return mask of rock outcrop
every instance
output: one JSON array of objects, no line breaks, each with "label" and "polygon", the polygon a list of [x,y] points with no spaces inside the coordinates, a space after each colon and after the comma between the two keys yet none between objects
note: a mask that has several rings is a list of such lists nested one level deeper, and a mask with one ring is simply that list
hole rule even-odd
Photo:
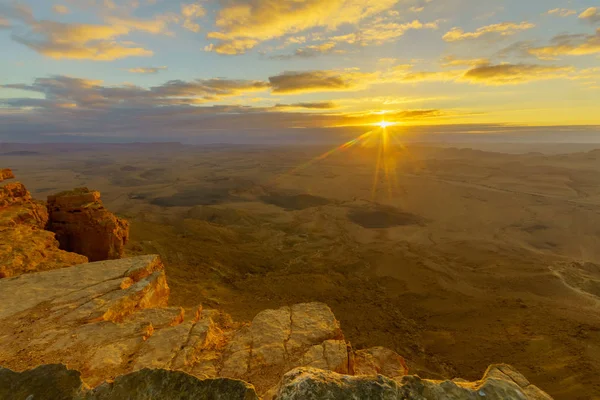
[{"label": "rock outcrop", "polygon": [[[478,399],[495,400],[552,400],[549,396],[528,382],[526,378],[507,365],[491,365],[481,380],[475,382],[423,380],[417,376],[405,376],[400,383],[385,376],[350,376],[313,368],[302,367],[291,371],[285,375],[277,387],[272,399],[277,400],[364,400],[474,400]],[[74,400],[137,400],[158,399],[181,400],[201,399],[226,400],[259,400],[254,386],[242,381],[225,378],[199,379],[184,372],[160,369],[144,369],[118,377],[113,381],[104,383],[91,390],[81,381],[79,372],[67,369],[64,365],[55,364],[42,366],[19,373],[0,367],[0,398],[24,400],[31,399]]]},{"label": "rock outcrop", "polygon": [[87,256],[91,262],[121,258],[129,236],[129,225],[127,221],[117,217],[104,207],[100,198],[100,193],[86,188],[80,188],[64,192],[48,197],[49,222],[46,228],[55,233],[61,249]]},{"label": "rock outcrop", "polygon": [[[23,184],[16,182],[11,182],[0,186],[0,278],[14,276],[29,272],[60,268],[88,262],[86,257],[64,251],[59,249],[59,244],[53,233],[43,230],[48,220],[48,214],[45,204],[34,200]],[[15,177],[10,170],[0,170],[0,181]]]},{"label": "rock outcrop", "polygon": [[535,386],[530,384],[525,377],[508,365],[493,365],[488,368],[482,380],[474,382],[467,382],[460,379],[449,381],[434,381],[421,379],[417,376],[405,376],[399,381],[392,380],[382,375],[374,376],[349,376],[311,368],[299,368],[288,373],[284,376],[272,400],[368,399],[403,400],[409,399],[420,400],[481,399],[492,400],[550,400],[552,398]]},{"label": "rock outcrop", "polygon": [[[190,393],[204,393],[202,388],[211,387],[216,391],[208,398],[256,398],[251,386],[230,380],[238,378],[256,387],[256,393],[266,399],[356,398],[473,399],[479,394],[506,393],[505,399],[549,399],[544,394],[506,365],[489,370],[482,382],[434,382],[408,376],[404,359],[389,349],[379,348],[354,351],[344,337],[338,322],[329,308],[323,303],[305,303],[259,313],[251,323],[236,323],[223,311],[195,308],[167,307],[169,291],[163,266],[158,256],[143,256],[134,258],[92,263],[0,280],[0,365],[15,371],[29,370],[41,364],[60,363],[80,372],[84,384],[95,389],[84,394],[91,399],[117,399],[125,393],[132,399],[152,398],[148,393],[165,393],[178,387],[190,388]],[[212,379],[210,385],[196,383],[196,379]],[[145,368],[176,370],[182,372],[149,371]],[[229,397],[222,395],[223,391],[240,390]],[[373,397],[360,397],[360,392],[373,393]],[[160,398],[188,398],[175,394]],[[415,396],[401,397],[403,393]]]},{"label": "rock outcrop", "polygon": [[253,386],[239,380],[224,379],[214,379],[200,380],[183,372],[146,369],[118,377],[115,381],[105,383],[90,391],[83,383],[79,371],[69,370],[63,365],[55,364],[41,366],[31,370],[20,373],[14,372],[8,369],[0,368],[0,399],[31,400],[41,399],[64,400],[136,400],[159,399],[180,400],[191,399],[232,400],[259,400]]},{"label": "rock outcrop", "polygon": [[0,169],[0,182],[1,182],[7,179],[14,179],[15,177],[11,169]]}]

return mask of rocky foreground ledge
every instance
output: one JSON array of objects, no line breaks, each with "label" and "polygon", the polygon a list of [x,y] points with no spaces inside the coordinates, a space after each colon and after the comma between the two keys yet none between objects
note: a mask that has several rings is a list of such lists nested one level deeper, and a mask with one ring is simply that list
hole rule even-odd
[{"label": "rocky foreground ledge", "polygon": [[0,280],[0,367],[0,399],[195,399],[551,399],[508,365],[491,366],[481,381],[430,381],[409,375],[403,358],[389,349],[377,348],[354,350],[346,340],[331,310],[323,303],[305,303],[259,313],[251,323],[234,322],[229,315],[215,309],[168,307],[169,290],[163,266],[157,255],[84,264],[72,267],[26,274]]}]

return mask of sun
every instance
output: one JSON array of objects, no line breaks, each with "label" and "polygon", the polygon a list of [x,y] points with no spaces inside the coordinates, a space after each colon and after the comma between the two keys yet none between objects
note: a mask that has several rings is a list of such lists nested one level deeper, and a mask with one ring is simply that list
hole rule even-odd
[{"label": "sun", "polygon": [[375,125],[380,127],[381,128],[386,128],[390,126],[394,125],[394,123],[386,121],[382,121],[380,122],[375,124]]}]

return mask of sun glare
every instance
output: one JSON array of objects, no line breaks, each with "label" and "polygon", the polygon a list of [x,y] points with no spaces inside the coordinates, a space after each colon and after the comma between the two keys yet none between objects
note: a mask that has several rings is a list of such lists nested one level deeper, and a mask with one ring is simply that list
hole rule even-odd
[{"label": "sun glare", "polygon": [[382,128],[386,128],[390,126],[394,125],[394,123],[386,121],[382,121],[374,125],[380,126],[378,127]]}]

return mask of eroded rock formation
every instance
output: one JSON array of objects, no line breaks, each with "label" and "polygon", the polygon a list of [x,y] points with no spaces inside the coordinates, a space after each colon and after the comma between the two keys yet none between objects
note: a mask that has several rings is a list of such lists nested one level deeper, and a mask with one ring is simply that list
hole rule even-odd
[{"label": "eroded rock formation", "polygon": [[[60,250],[58,242],[53,233],[43,230],[48,220],[48,215],[46,207],[42,202],[34,201],[24,185],[18,182],[11,182],[0,186],[0,278],[14,276],[29,272],[60,268],[88,262],[86,257]],[[0,181],[15,178],[11,170],[0,170]]]},{"label": "eroded rock formation", "polygon": [[[91,399],[116,399],[126,392],[131,399],[145,399],[144,395],[180,387],[204,390],[206,384],[197,383],[196,379],[212,379],[214,387],[234,390],[230,379],[240,379],[254,386],[257,393],[267,399],[306,399],[387,398],[467,399],[482,398],[480,392],[492,399],[549,399],[545,395],[508,366],[491,368],[481,382],[436,382],[408,376],[405,361],[390,349],[378,348],[354,351],[344,337],[338,322],[329,308],[323,303],[305,303],[259,313],[251,323],[236,323],[224,312],[196,307],[188,309],[167,306],[169,291],[163,267],[158,256],[143,256],[134,258],[86,264],[68,268],[25,275],[0,281],[0,364],[15,371],[29,370],[41,364],[62,363],[80,372],[83,382],[96,390],[81,395]],[[234,396],[226,397],[217,388],[211,398],[252,399],[256,394],[245,383]],[[181,373],[148,371],[144,368],[176,370],[184,372],[196,378]],[[176,394],[162,398],[188,398]],[[372,397],[360,397],[364,393],[373,393]],[[495,393],[503,393],[506,397],[493,397]]]},{"label": "eroded rock formation", "polygon": [[11,169],[0,169],[0,182],[1,182],[7,179],[14,179],[15,177]]},{"label": "eroded rock formation", "polygon": [[100,193],[86,188],[80,188],[64,192],[48,197],[49,222],[46,228],[55,233],[61,249],[86,256],[91,261],[118,259],[123,256],[124,247],[129,237],[129,225],[127,221],[117,217],[104,207],[100,198]]}]

